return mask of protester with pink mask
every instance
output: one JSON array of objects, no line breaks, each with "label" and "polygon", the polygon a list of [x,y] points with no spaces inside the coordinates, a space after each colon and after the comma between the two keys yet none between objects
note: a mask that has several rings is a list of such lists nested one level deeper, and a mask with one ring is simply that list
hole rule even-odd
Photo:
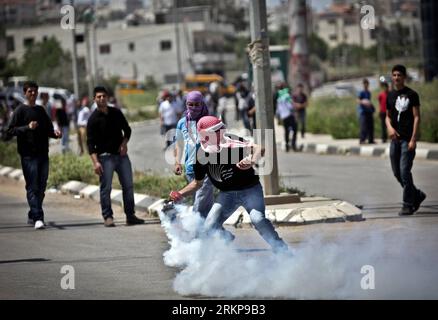
[{"label": "protester with pink mask", "polygon": [[179,201],[199,189],[203,184],[205,176],[209,177],[213,185],[220,191],[205,221],[203,233],[208,234],[215,231],[223,234],[224,238],[233,239],[231,234],[223,229],[223,223],[241,206],[249,213],[252,223],[260,234],[275,252],[288,250],[286,243],[281,239],[271,223],[265,216],[265,205],[262,187],[253,167],[264,154],[264,148],[238,137],[234,138],[225,133],[225,126],[220,119],[213,116],[204,116],[197,122],[197,130],[200,137],[201,150],[198,151],[194,168],[195,179],[179,191],[171,191],[170,198],[174,201]]},{"label": "protester with pink mask", "polygon": [[[198,91],[192,91],[187,94],[186,101],[186,110],[183,117],[177,123],[175,150],[175,164],[174,171],[176,175],[181,175],[183,170],[183,163],[184,165],[186,179],[190,182],[194,180],[195,176],[193,167],[196,160],[196,153],[199,148],[199,138],[196,127],[198,120],[204,116],[208,115],[208,110],[202,93]],[[196,191],[193,204],[193,211],[198,213],[205,218],[212,207],[214,199],[213,192],[213,186],[208,178],[209,177],[205,177],[202,187]],[[181,157],[184,150],[184,158]]]}]

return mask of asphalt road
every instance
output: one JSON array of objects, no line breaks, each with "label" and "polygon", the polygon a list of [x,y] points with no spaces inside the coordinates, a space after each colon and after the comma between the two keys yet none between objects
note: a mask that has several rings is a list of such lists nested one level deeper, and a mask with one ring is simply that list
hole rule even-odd
[{"label": "asphalt road", "polygon": [[[215,266],[210,263],[204,269],[221,282],[229,281],[230,291],[226,294],[213,291],[211,295],[193,294],[182,294],[173,289],[174,280],[181,269],[167,267],[163,261],[163,254],[169,247],[168,240],[157,219],[149,218],[146,225],[126,227],[121,209],[115,206],[117,228],[103,228],[98,204],[90,200],[76,200],[72,196],[57,194],[46,194],[45,205],[47,229],[37,231],[26,224],[27,207],[23,184],[0,176],[0,299],[165,299],[208,299],[222,297],[233,297],[232,292],[247,281],[256,281],[261,274],[255,274],[241,263],[255,257],[262,261],[269,251],[266,245],[253,228],[230,229],[236,236],[235,244],[239,251],[237,258],[243,261],[224,261],[220,263],[238,263],[231,276],[220,268],[214,272],[210,269]],[[305,279],[306,285],[298,290],[298,298],[328,298],[361,297],[358,287],[362,276],[356,264],[376,266],[376,285],[381,290],[365,298],[438,298],[437,248],[438,236],[438,216],[425,211],[414,216],[405,218],[395,216],[370,219],[365,221],[301,226],[280,226],[276,229],[292,249],[302,250],[299,258],[281,266],[281,272],[275,264],[263,269],[272,281],[284,283],[295,278]],[[64,266],[74,267],[75,283],[74,290],[64,290],[61,286],[64,275],[60,272]],[[332,289],[334,281],[353,283],[357,291],[342,293]],[[243,298],[263,298],[263,289]],[[429,210],[438,210],[437,202]],[[208,287],[208,281],[202,285]]]}]

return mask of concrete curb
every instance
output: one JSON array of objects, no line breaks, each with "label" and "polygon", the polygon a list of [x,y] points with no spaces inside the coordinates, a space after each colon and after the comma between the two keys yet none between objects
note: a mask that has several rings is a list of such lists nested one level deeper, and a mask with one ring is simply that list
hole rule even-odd
[{"label": "concrete curb", "polygon": [[[353,205],[347,202],[339,200],[334,200],[317,197],[309,197],[301,199],[304,200],[300,203],[289,204],[287,208],[278,206],[266,206],[266,217],[274,223],[278,224],[297,225],[319,223],[344,222],[349,221],[360,221],[364,220],[360,209]],[[245,210],[240,206],[224,223],[229,225],[244,224],[250,224],[251,222],[248,214],[244,214]]]},{"label": "concrete curb", "polygon": [[[91,199],[98,202],[100,199],[100,190],[99,186],[93,185],[88,185],[82,182],[78,181],[69,181],[61,186],[61,192],[67,194],[71,194],[78,195],[83,198]],[[139,194],[135,193],[134,196],[135,209],[138,211],[154,214],[154,213],[149,211],[149,206],[156,202],[157,198],[151,197],[147,195],[143,194]],[[122,190],[112,189],[110,197],[113,204],[122,205],[123,203],[123,194]]]},{"label": "concrete curb", "polygon": [[[371,157],[389,157],[389,147],[359,146],[341,146],[324,144],[308,143],[303,143],[303,152],[320,154],[321,155],[331,155],[335,154],[340,155],[353,155]],[[421,148],[416,148],[416,158],[426,160],[438,161],[438,150],[425,149]]]},{"label": "concrete curb", "polygon": [[[282,204],[266,205],[266,217],[274,223],[278,223],[292,225],[298,225],[314,223],[333,222],[358,221],[363,220],[362,213],[360,209],[344,201],[338,200],[334,200],[321,197],[309,197],[305,198],[301,198],[301,202]],[[70,194],[84,198],[92,199],[99,202],[100,196],[99,186],[93,185],[89,185],[79,181],[69,181],[61,186],[61,192],[65,194]],[[134,196],[136,210],[154,215],[158,215],[164,203],[165,199],[160,199],[144,194],[139,194],[135,193]],[[246,212],[241,206],[226,220],[225,224],[237,225],[238,224],[251,224],[249,215],[244,213]],[[0,166],[0,175],[8,178],[17,180],[23,178],[21,170]],[[123,199],[122,191],[114,188],[111,193],[111,201],[113,204],[122,205]]]}]

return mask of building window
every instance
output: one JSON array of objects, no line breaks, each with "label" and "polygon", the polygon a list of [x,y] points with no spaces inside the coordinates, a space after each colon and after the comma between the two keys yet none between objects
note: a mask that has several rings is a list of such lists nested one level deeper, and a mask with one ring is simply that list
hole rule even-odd
[{"label": "building window", "polygon": [[43,36],[43,42],[45,42],[49,39],[48,38],[45,34],[45,36]]},{"label": "building window", "polygon": [[14,52],[15,50],[15,44],[14,37],[12,36],[7,36],[7,50],[8,54],[10,52]]},{"label": "building window", "polygon": [[171,50],[171,41],[169,40],[164,40],[160,42],[160,45],[161,51]]},{"label": "building window", "polygon": [[135,51],[135,43],[134,42],[130,42],[128,46],[129,47],[129,51],[131,52]]},{"label": "building window", "polygon": [[75,37],[76,43],[83,43],[84,41],[84,34],[75,34]]},{"label": "building window", "polygon": [[24,47],[30,47],[32,46],[34,42],[34,38],[24,38],[23,43]]},{"label": "building window", "polygon": [[329,34],[329,39],[332,41],[336,41],[337,39],[337,35],[335,34],[331,34],[330,36]]},{"label": "building window", "polygon": [[99,50],[100,54],[110,54],[111,50],[111,48],[110,44],[104,44],[99,46]]}]

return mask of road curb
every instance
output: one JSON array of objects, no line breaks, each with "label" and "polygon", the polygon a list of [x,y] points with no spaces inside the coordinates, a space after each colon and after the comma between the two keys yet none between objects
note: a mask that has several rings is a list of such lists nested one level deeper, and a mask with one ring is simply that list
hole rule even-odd
[{"label": "road curb", "polygon": [[[329,222],[363,221],[361,210],[348,202],[320,197],[307,197],[301,198],[301,202],[275,204],[266,206],[266,217],[274,223],[279,224],[298,225]],[[60,189],[63,194],[70,194],[84,198],[91,199],[98,202],[100,198],[99,186],[72,180],[62,185]],[[144,194],[139,194],[135,193],[134,198],[136,210],[148,213],[157,216],[163,205],[165,199],[161,199]],[[224,223],[234,225],[239,224],[251,224],[249,214],[244,214],[245,211],[241,206]],[[6,167],[0,166],[0,175],[15,180],[22,178],[22,174],[21,170],[10,167]],[[113,189],[111,193],[111,201],[113,204],[122,205],[123,201],[122,190]]]},{"label": "road curb", "polygon": [[[311,143],[303,143],[303,152],[309,153],[313,153],[323,155],[352,155],[370,157],[389,157],[389,147],[369,146],[352,146],[323,144]],[[438,161],[438,150],[434,150],[421,148],[416,148],[416,158],[426,160],[434,161]]]},{"label": "road curb", "polygon": [[[345,201],[339,200],[326,199],[322,201],[320,197],[308,197],[303,199],[304,201],[300,203],[289,204],[288,207],[270,206],[266,206],[266,217],[275,224],[290,225],[300,225],[318,223],[327,223],[353,221],[363,221],[362,211],[355,206]],[[245,214],[245,210],[240,206],[224,223],[229,225],[246,224],[250,224],[251,222],[249,215]]]},{"label": "road curb", "polygon": [[[69,181],[61,186],[61,192],[67,194],[79,195],[80,197],[85,198],[91,199],[97,202],[101,201],[100,200],[100,187],[96,185],[90,185],[83,183],[79,181]],[[157,198],[149,196],[149,195],[134,193],[134,197],[135,209],[142,212],[151,213],[148,209],[151,203],[155,203]],[[116,189],[112,189],[110,197],[111,197],[111,204],[122,205],[123,203],[123,194],[122,190]]]}]

